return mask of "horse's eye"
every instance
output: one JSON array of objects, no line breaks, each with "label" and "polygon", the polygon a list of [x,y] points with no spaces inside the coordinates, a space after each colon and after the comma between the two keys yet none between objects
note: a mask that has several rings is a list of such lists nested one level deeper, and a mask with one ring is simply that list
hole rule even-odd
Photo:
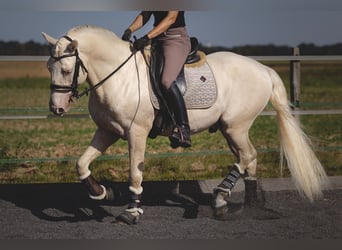
[{"label": "horse's eye", "polygon": [[71,70],[62,70],[61,74],[62,72],[62,75],[66,76],[71,74]]}]

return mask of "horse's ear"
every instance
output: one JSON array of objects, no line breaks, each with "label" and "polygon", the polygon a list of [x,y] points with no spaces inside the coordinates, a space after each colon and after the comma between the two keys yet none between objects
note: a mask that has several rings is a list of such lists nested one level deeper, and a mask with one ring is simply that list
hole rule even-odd
[{"label": "horse's ear", "polygon": [[67,51],[71,52],[71,53],[75,51],[78,47],[78,43],[77,40],[72,40],[69,44],[66,49],[67,49]]},{"label": "horse's ear", "polygon": [[42,34],[45,40],[52,46],[53,46],[57,43],[57,39],[52,37],[52,36],[49,35],[43,32],[42,33]]}]

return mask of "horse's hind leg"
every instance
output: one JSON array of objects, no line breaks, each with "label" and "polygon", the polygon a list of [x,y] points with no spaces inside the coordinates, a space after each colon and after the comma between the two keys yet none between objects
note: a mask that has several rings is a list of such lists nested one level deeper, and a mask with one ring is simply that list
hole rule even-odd
[{"label": "horse's hind leg", "polygon": [[237,158],[237,162],[232,167],[226,178],[214,189],[214,207],[217,213],[216,216],[219,217],[223,214],[227,212],[227,203],[226,199],[230,194],[236,183],[240,177],[244,177],[245,187],[246,187],[245,200],[246,205],[247,205],[254,201],[254,195],[256,195],[256,179],[257,153],[255,149],[250,141],[248,134],[249,126],[244,127],[240,126],[239,128],[235,128],[221,129],[222,134],[223,134],[227,141],[229,146],[234,154]]},{"label": "horse's hind leg", "polygon": [[90,163],[103,153],[108,147],[118,140],[118,137],[108,133],[102,129],[98,128],[92,140],[90,145],[78,160],[76,164],[76,168],[79,179],[86,187],[88,191],[90,198],[97,200],[101,200],[105,198],[109,195],[104,187],[98,183],[95,179],[91,174],[89,167]]}]

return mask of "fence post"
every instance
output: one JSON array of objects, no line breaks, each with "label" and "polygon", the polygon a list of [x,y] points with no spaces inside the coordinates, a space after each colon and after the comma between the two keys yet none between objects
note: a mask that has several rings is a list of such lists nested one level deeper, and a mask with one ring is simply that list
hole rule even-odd
[{"label": "fence post", "polygon": [[[294,108],[298,108],[300,105],[300,63],[299,59],[295,59],[297,60],[291,60],[290,65],[290,75],[291,73],[290,80],[290,88],[291,102],[293,106],[293,110]],[[297,47],[293,49],[293,56],[299,56],[300,54],[299,48]]]}]

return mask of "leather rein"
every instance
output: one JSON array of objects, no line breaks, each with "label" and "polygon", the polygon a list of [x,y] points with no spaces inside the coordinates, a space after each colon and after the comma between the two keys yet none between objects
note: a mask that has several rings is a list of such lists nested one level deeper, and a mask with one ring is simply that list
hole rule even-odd
[{"label": "leather rein", "polygon": [[[133,51],[128,58],[113,71],[109,74],[103,79],[96,84],[91,87],[86,89],[80,93],[79,94],[78,87],[78,80],[80,67],[87,73],[89,72],[88,71],[84,65],[80,57],[77,48],[74,53],[69,55],[64,55],[57,57],[53,55],[51,49],[50,51],[50,55],[52,59],[59,60],[69,57],[76,57],[76,60],[74,70],[73,78],[72,82],[70,86],[66,86],[55,84],[50,84],[50,89],[60,93],[66,93],[71,91],[72,93],[71,98],[73,97],[77,99],[85,95],[88,95],[91,91],[95,90],[103,84],[112,76],[120,70],[131,58],[131,57],[138,51],[134,50]],[[68,36],[63,36],[63,38],[64,38],[71,42],[74,41]]]}]

